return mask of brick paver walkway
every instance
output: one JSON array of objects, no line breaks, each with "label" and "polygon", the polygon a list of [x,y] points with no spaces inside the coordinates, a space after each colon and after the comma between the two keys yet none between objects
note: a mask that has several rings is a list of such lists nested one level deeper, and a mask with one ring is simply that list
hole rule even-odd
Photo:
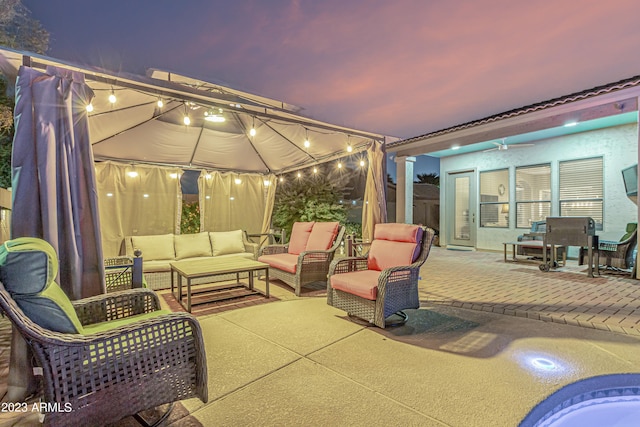
[{"label": "brick paver walkway", "polygon": [[539,262],[529,261],[504,263],[502,252],[471,252],[448,250],[435,246],[421,270],[420,292],[422,302],[435,302],[470,309],[542,320],[635,335],[640,335],[640,281],[626,276],[606,274],[593,278],[587,277],[585,266],[578,266],[576,260],[568,260],[567,267],[559,267],[556,271],[543,272],[538,269]]}]

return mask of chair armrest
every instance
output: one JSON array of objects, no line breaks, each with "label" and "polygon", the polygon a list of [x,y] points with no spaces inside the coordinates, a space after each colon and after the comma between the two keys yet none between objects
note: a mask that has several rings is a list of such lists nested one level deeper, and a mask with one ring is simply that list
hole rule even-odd
[{"label": "chair armrest", "polygon": [[338,274],[356,271],[368,270],[368,263],[367,257],[347,257],[338,259],[332,261],[329,267],[328,274],[329,277],[334,274]]},{"label": "chair armrest", "polygon": [[598,246],[598,250],[609,251],[610,251],[614,252],[618,250],[619,244],[621,242],[603,240],[599,240]]},{"label": "chair armrest", "polygon": [[264,247],[263,246],[261,253],[261,255],[270,255],[282,253],[287,253],[288,249],[288,245],[268,245]]},{"label": "chair armrest", "polygon": [[208,399],[207,390],[207,374],[206,357],[201,328],[197,320],[190,313],[171,313],[163,314],[109,330],[88,335],[74,334],[49,333],[35,344],[41,357],[46,377],[50,377],[47,371],[63,370],[69,375],[53,375],[51,381],[56,383],[51,385],[54,390],[69,390],[65,398],[72,402],[81,402],[86,392],[86,382],[97,381],[101,389],[108,388],[110,384],[121,384],[124,378],[143,384],[152,380],[157,383],[162,372],[184,375],[185,379],[192,378],[194,384],[186,383],[183,387],[183,392],[187,397],[196,396],[206,403]]},{"label": "chair armrest", "polygon": [[246,252],[252,253],[254,259],[257,259],[260,254],[260,246],[258,243],[254,243],[249,240],[248,235],[246,230],[242,230],[242,239],[244,247]]},{"label": "chair armrest", "polygon": [[143,288],[139,288],[105,294],[74,301],[72,303],[78,315],[80,321],[82,325],[88,325],[128,317],[133,315],[151,312],[161,309],[157,294],[152,290]]}]

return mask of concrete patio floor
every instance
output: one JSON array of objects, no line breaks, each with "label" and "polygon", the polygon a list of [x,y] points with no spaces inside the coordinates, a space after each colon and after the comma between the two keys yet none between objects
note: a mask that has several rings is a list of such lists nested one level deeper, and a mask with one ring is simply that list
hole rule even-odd
[{"label": "concrete patio floor", "polygon": [[[191,415],[172,422],[173,426],[201,424],[205,426],[272,425],[310,426],[315,425],[373,426],[382,425],[448,426],[517,426],[532,408],[550,394],[568,384],[597,375],[640,372],[640,333],[640,281],[614,276],[588,278],[576,265],[546,273],[540,272],[536,263],[503,263],[501,253],[450,251],[435,247],[422,270],[420,284],[423,307],[410,311],[408,324],[383,330],[351,321],[344,313],[326,305],[326,298],[315,296],[296,298],[290,289],[272,284],[271,291],[280,301],[199,317],[205,336],[209,376],[209,401],[206,405],[195,398],[181,402]],[[33,425],[33,420],[10,418],[3,414],[4,425]],[[546,361],[542,366],[534,364],[536,359]]]}]

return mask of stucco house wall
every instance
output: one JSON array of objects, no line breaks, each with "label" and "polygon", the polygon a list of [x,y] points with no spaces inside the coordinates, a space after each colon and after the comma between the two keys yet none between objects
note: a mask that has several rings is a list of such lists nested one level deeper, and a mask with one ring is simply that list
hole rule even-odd
[{"label": "stucco house wall", "polygon": [[[604,173],[604,203],[603,230],[597,233],[603,239],[617,239],[624,234],[625,225],[629,222],[635,222],[637,217],[637,206],[627,197],[621,173],[622,169],[637,163],[638,155],[638,132],[637,123],[619,126],[537,141],[534,146],[503,151],[477,152],[442,158],[440,163],[441,197],[440,227],[441,235],[441,244],[448,242],[447,205],[451,202],[447,199],[448,173],[454,171],[475,170],[476,182],[475,188],[479,188],[479,172],[509,167],[511,212],[509,228],[482,228],[476,220],[476,249],[502,250],[502,243],[514,240],[528,229],[515,228],[515,168],[521,166],[551,163],[551,216],[559,216],[558,197],[559,184],[558,179],[559,162],[563,161],[602,156]],[[479,212],[478,200],[475,211]]]}]

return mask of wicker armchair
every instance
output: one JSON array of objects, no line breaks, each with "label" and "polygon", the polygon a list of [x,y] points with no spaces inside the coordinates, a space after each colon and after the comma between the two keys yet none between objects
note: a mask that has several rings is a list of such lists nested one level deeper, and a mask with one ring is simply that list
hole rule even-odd
[{"label": "wicker armchair", "polygon": [[[361,257],[348,257],[333,261],[330,267],[327,288],[327,304],[345,311],[350,315],[363,319],[381,328],[385,328],[387,317],[397,313],[405,322],[408,316],[401,310],[419,308],[418,283],[420,268],[428,257],[435,233],[433,229],[403,224],[378,224],[374,232],[374,238],[368,255]],[[397,243],[405,246],[414,243],[405,266],[398,264],[400,254],[404,249],[396,250],[392,247]],[[400,234],[408,232],[413,238],[402,237],[397,240],[391,240],[400,235],[395,230],[401,230]],[[387,244],[383,246],[376,243],[377,239],[391,241],[392,245]],[[383,261],[375,257],[392,255],[391,260]],[[388,267],[379,269],[380,265]]]},{"label": "wicker armchair", "polygon": [[[597,254],[599,259],[598,263],[609,270],[620,270],[632,268],[635,261],[634,256],[634,250],[637,245],[637,223],[628,223],[626,227],[626,234],[622,237],[620,241],[599,240]],[[579,256],[579,265],[584,265],[587,261],[587,248],[581,248]]]},{"label": "wicker armchair", "polygon": [[[326,283],[328,270],[336,250],[340,245],[346,229],[336,223],[315,223],[310,228],[310,233],[330,224],[335,224],[336,232],[325,247],[329,249],[305,249],[298,253],[292,253],[290,245],[301,236],[295,224],[290,240],[289,245],[269,245],[262,248],[262,252],[258,260],[270,264],[269,276],[282,281],[293,288],[296,296],[300,296],[301,288],[309,284],[320,281]],[[313,224],[311,223],[295,223],[299,224]]]},{"label": "wicker armchair", "polygon": [[[204,402],[208,400],[206,358],[200,325],[194,317],[186,313],[172,313],[161,310],[157,295],[153,291],[143,288],[111,293],[75,301],[69,301],[53,279],[57,272],[57,260],[52,248],[45,243],[36,248],[39,239],[21,238],[6,243],[0,249],[2,261],[0,268],[0,309],[6,314],[35,356],[34,364],[42,369],[43,399],[48,408],[59,408],[45,414],[45,425],[66,426],[106,425],[144,410],[191,397],[198,397]],[[67,328],[66,323],[80,326],[77,333],[52,331]],[[42,287],[44,282],[44,290],[36,294],[27,293],[34,287]],[[51,310],[52,300],[59,309]],[[35,313],[32,303],[37,298]],[[8,245],[15,242],[17,250]],[[45,322],[53,326],[44,328]],[[39,312],[47,313],[39,318]]]}]

